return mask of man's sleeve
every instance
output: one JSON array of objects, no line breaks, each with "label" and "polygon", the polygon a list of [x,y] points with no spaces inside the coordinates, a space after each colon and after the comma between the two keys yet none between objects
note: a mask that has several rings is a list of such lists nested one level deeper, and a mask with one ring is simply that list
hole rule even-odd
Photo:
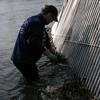
[{"label": "man's sleeve", "polygon": [[49,37],[47,32],[45,31],[46,38],[46,42],[45,45],[46,43],[46,48],[49,48],[47,49],[51,48],[50,38]]}]

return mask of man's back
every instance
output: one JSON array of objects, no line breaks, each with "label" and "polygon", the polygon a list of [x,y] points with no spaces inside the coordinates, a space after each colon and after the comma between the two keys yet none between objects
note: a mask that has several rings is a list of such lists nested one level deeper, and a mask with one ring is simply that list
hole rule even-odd
[{"label": "man's back", "polygon": [[41,14],[38,15],[34,16],[33,16],[27,19],[21,27],[21,28],[18,35],[15,46],[12,57],[12,60],[16,62],[34,62],[32,61],[36,62],[40,57],[43,51],[42,42],[44,28],[45,22],[45,20],[43,19]]}]

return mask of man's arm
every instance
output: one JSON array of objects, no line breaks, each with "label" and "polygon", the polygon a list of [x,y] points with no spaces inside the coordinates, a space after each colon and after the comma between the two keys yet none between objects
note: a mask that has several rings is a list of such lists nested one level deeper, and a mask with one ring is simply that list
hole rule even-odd
[{"label": "man's arm", "polygon": [[51,61],[52,62],[56,63],[57,61],[57,57],[51,50],[51,49],[52,48],[48,49],[45,47],[44,55],[46,55]]}]

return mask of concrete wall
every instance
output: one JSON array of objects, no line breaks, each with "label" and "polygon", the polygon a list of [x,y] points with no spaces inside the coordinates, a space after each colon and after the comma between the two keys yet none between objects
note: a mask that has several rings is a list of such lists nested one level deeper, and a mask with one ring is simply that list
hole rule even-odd
[{"label": "concrete wall", "polygon": [[59,18],[59,22],[54,25],[52,29],[53,36],[54,42],[56,46],[58,51],[62,52],[69,60],[70,65],[75,73],[81,78],[81,80],[87,87],[96,97],[100,98],[100,0],[64,0],[63,6],[58,18]]}]

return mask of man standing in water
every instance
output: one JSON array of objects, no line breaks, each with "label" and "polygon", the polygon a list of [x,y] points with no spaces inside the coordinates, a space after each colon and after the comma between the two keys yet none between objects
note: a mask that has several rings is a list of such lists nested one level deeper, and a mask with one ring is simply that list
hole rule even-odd
[{"label": "man standing in water", "polygon": [[56,7],[55,7],[51,5],[46,5],[42,10],[40,14],[33,16],[29,17],[23,24],[24,25],[22,25],[17,38],[13,52],[11,59],[16,67],[17,67],[22,74],[25,78],[27,80],[35,81],[35,80],[39,79],[38,70],[36,64],[36,63],[40,58],[42,54],[43,53],[45,52],[51,60],[55,60],[56,62],[57,58],[54,54],[54,50],[53,50],[51,45],[50,42],[48,35],[46,32],[45,27],[45,25],[47,25],[53,21],[57,21],[58,12]]}]

